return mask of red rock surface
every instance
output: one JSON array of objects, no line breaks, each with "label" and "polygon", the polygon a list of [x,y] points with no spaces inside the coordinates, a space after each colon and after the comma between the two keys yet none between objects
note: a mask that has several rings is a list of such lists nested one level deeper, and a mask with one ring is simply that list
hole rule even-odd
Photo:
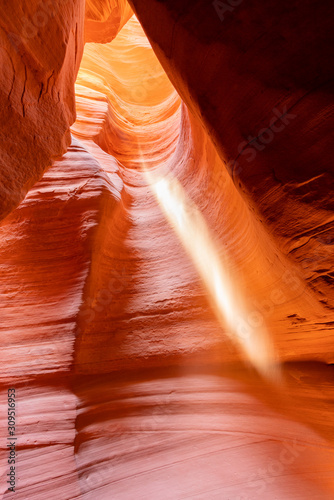
[{"label": "red rock surface", "polygon": [[[270,9],[254,2],[236,7],[225,29],[211,4],[179,2],[132,2],[168,75],[168,80],[135,17],[123,26],[131,12],[124,2],[86,2],[86,39],[104,43],[86,43],[76,84],[77,119],[72,127],[72,144],[34,186],[19,207],[4,219],[0,228],[2,347],[2,435],[6,435],[6,392],[9,385],[17,388],[18,485],[15,496],[6,491],[5,480],[1,485],[4,498],[28,499],[148,499],[330,499],[334,497],[333,468],[333,364],[332,216],[328,162],[329,120],[327,94],[310,93],[298,115],[250,162],[240,154],[239,181],[226,166],[242,137],[264,127],[272,109],[301,95],[309,75],[288,93],[278,76],[295,79],[299,69],[291,69],[303,46],[301,42],[274,57],[277,32],[296,37],[287,27],[295,20],[293,10]],[[220,289],[219,274],[226,278],[228,302],[248,324],[247,337],[232,329],[215,302],[215,290]],[[319,14],[316,23],[323,23],[323,38],[308,40],[309,6],[294,2],[305,30],[304,44],[314,54],[327,35],[326,19]],[[7,455],[3,442],[0,467],[3,479],[7,472]],[[325,76],[325,56],[318,57],[319,77]],[[250,43],[257,17],[259,42]],[[159,206],[159,178],[167,187]],[[297,153],[292,144],[307,144],[307,150]],[[253,366],[275,378],[259,376]],[[305,154],[309,162],[301,179]],[[311,162],[317,155],[318,163],[313,169]],[[274,13],[279,21],[272,29]],[[286,102],[278,96],[289,93]]]},{"label": "red rock surface", "polygon": [[0,106],[1,135],[0,200],[0,220],[18,205],[35,182],[39,180],[55,158],[65,153],[70,141],[69,127],[75,119],[75,107],[74,84],[82,55],[83,39],[84,1],[75,0],[69,4],[61,0],[48,1],[30,0],[27,2],[2,2],[0,6],[0,59],[1,63]]}]

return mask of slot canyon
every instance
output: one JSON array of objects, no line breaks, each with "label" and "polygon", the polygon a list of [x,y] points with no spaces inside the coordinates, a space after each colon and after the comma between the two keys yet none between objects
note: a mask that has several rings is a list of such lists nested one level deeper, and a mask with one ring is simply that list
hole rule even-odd
[{"label": "slot canyon", "polygon": [[1,498],[20,500],[333,500],[334,494],[334,280],[333,77],[334,5],[328,0],[209,0],[0,0],[1,121],[0,172],[1,448]]}]

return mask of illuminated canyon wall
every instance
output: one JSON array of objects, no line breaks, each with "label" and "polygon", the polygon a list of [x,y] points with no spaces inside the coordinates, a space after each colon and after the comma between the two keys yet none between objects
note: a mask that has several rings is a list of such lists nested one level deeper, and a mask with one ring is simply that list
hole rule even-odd
[{"label": "illuminated canyon wall", "polygon": [[[334,494],[333,414],[333,231],[331,131],[332,127],[329,6],[316,6],[314,1],[282,3],[203,2],[111,1],[58,1],[51,4],[34,2],[3,9],[1,20],[2,135],[0,180],[1,330],[2,437],[1,492],[5,498],[155,499],[332,499]],[[7,407],[7,388],[16,388],[16,492],[8,492]]]}]

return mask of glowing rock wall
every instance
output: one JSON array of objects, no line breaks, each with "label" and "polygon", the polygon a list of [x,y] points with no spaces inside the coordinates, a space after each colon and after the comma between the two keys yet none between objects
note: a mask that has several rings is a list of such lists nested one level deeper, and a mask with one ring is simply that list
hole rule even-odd
[{"label": "glowing rock wall", "polygon": [[[16,385],[20,407],[17,424],[19,480],[15,498],[147,499],[220,498],[332,499],[333,495],[333,368],[332,329],[332,241],[331,172],[328,167],[329,111],[324,81],[328,75],[325,55],[317,59],[319,86],[312,87],[305,70],[293,70],[306,43],[309,53],[315,53],[329,33],[320,10],[316,21],[324,36],[292,45],[294,12],[253,3],[228,10],[223,23],[213,5],[202,2],[132,2],[168,78],[153,52],[143,31],[126,2],[86,2],[85,45],[75,89],[77,117],[73,124],[73,87],[83,44],[83,4],[62,5],[56,35],[50,30],[33,39],[27,74],[34,71],[38,44],[44,35],[56,57],[65,61],[55,82],[48,87],[50,97],[38,97],[28,76],[23,102],[31,90],[35,103],[19,118],[10,107],[9,115],[28,136],[37,125],[45,156],[41,157],[32,149],[24,159],[18,146],[10,161],[23,161],[21,178],[16,182],[18,168],[10,168],[15,199],[4,195],[4,219],[0,228],[2,347],[2,389]],[[234,337],[218,311],[211,291],[220,290],[215,267],[201,267],[206,255],[208,239],[216,252],[210,262],[222,261],[235,290],[233,306],[245,305],[246,329],[237,329]],[[178,194],[174,219],[156,194],[159,179]],[[266,364],[276,361],[282,374],[274,383],[258,376],[252,367],[258,359]],[[302,13],[296,33],[309,30],[311,6],[295,3]],[[72,140],[67,152],[40,178],[53,156],[60,155],[71,124]],[[249,133],[265,139],[254,148],[240,146]],[[57,86],[66,85],[54,108]],[[17,209],[12,211],[33,183],[39,179]],[[54,40],[65,40],[62,54]],[[294,116],[278,115],[287,106]],[[2,460],[1,473],[6,474],[6,460]],[[174,230],[181,221],[182,236]],[[77,21],[80,43],[75,41]],[[22,94],[12,90],[17,102]],[[19,72],[15,84],[23,82]]]},{"label": "glowing rock wall", "polygon": [[0,220],[18,205],[35,182],[39,180],[55,158],[65,153],[70,141],[69,127],[75,118],[75,108],[74,83],[82,55],[83,43],[84,4],[82,0],[70,2],[59,0],[48,2],[35,0],[27,2],[18,2],[11,4],[2,1],[0,8],[0,35],[1,45],[0,58],[1,66],[0,105],[1,135],[0,202]]}]

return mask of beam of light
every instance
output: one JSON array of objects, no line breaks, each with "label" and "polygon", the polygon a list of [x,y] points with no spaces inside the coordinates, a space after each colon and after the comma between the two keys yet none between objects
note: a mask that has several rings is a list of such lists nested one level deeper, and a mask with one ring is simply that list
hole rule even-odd
[{"label": "beam of light", "polygon": [[212,302],[214,311],[217,317],[230,339],[241,348],[249,362],[265,377],[277,383],[280,379],[280,369],[275,359],[275,354],[269,334],[261,318],[260,325],[252,326],[251,316],[254,311],[249,307],[236,278],[232,279],[230,272],[231,268],[227,255],[222,255],[214,241],[204,218],[199,210],[187,196],[180,183],[175,178],[163,177],[157,178],[144,168],[145,176],[163,212],[179,238],[195,266]]}]

